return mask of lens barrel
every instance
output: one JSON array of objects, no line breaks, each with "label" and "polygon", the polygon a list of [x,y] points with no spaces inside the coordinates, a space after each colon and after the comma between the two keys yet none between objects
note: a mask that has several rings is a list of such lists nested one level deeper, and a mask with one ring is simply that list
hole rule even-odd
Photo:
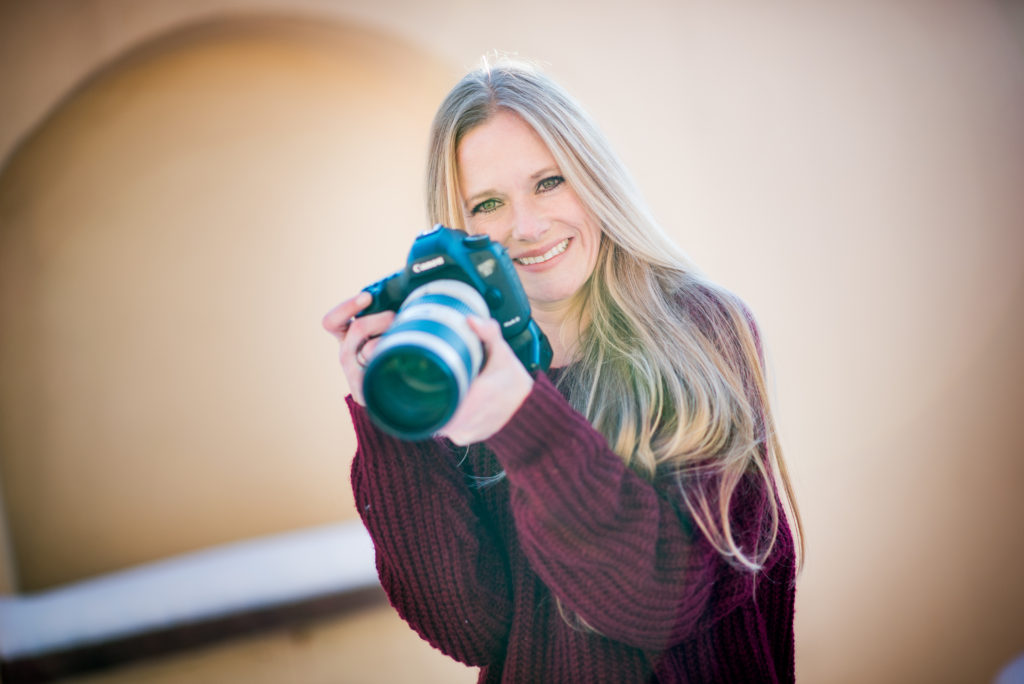
[{"label": "lens barrel", "polygon": [[470,314],[486,318],[490,316],[489,308],[481,295],[471,286],[458,280],[442,279],[429,282],[413,290],[404,301],[391,326],[380,339],[364,374],[363,391],[367,409],[374,422],[384,430],[402,439],[415,440],[428,438],[448,422],[468,390],[469,385],[479,372],[483,358],[482,344],[465,319]]}]

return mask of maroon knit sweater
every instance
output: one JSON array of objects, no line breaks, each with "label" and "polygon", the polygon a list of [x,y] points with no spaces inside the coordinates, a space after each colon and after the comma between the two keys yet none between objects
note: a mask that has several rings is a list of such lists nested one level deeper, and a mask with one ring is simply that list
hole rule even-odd
[{"label": "maroon knit sweater", "polygon": [[[651,484],[626,467],[598,433],[541,372],[530,395],[508,424],[485,443],[462,448],[440,439],[413,443],[396,440],[374,427],[365,409],[348,398],[359,445],[351,470],[357,508],[375,544],[378,575],[394,608],[426,641],[460,662],[481,667],[479,682],[568,682],[622,684],[637,682],[793,682],[794,543],[785,520],[766,568],[758,574],[734,568],[709,544],[687,515],[675,479],[668,477]],[[753,542],[763,516],[763,497],[754,486],[740,489],[732,510],[742,541]],[[571,628],[560,613],[555,598],[598,633]],[[503,470],[508,475],[496,484],[481,481]]]}]

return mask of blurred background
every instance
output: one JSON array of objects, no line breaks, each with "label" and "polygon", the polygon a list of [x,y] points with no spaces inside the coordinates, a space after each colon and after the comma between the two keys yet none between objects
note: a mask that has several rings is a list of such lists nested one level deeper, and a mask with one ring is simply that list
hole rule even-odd
[{"label": "blurred background", "polygon": [[[429,119],[451,84],[496,49],[538,61],[591,111],[633,173],[659,219],[709,275],[744,296],[760,320],[768,346],[782,437],[806,527],[808,560],[797,591],[797,672],[805,682],[986,682],[1024,649],[1024,437],[1024,305],[1024,7],[1013,1],[670,1],[302,0],[1,0],[0,7],[0,480],[2,484],[0,591],[24,596],[190,551],[355,518],[347,474],[354,446],[334,344],[319,319],[335,303],[402,265],[413,236],[425,226],[423,172]],[[422,643],[383,602],[326,619],[67,679],[78,682],[471,682],[476,675]]]}]

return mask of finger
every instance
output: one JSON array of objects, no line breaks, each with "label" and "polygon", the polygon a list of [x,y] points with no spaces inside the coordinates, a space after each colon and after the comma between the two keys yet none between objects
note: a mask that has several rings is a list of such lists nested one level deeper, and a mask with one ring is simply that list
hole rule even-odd
[{"label": "finger", "polygon": [[346,338],[356,345],[362,344],[366,339],[379,337],[390,327],[396,315],[391,310],[354,319],[349,325]]},{"label": "finger", "polygon": [[343,366],[356,372],[355,368],[365,365],[358,359],[368,360],[377,343],[377,339],[387,331],[394,319],[396,313],[389,311],[354,319],[346,334],[341,336],[340,357]]},{"label": "finger", "polygon": [[[362,392],[362,386],[366,367],[373,355],[381,334],[387,329],[395,314],[389,311],[360,318],[353,323],[347,335],[342,335],[339,354],[339,359],[353,398],[358,404],[365,405]],[[367,329],[380,330],[375,333],[366,333]]]},{"label": "finger", "polygon": [[476,333],[483,343],[486,350],[490,351],[495,343],[503,337],[497,320],[493,318],[489,318],[485,319],[481,317],[471,315],[467,317],[467,321],[471,329]]},{"label": "finger", "polygon": [[365,368],[374,355],[374,350],[380,340],[380,336],[374,336],[362,340],[356,347],[354,357],[360,367]]},{"label": "finger", "polygon": [[372,296],[367,292],[363,291],[356,296],[339,304],[329,311],[322,319],[322,325],[326,330],[340,339],[345,335],[351,325],[353,317],[368,306],[372,300]]}]

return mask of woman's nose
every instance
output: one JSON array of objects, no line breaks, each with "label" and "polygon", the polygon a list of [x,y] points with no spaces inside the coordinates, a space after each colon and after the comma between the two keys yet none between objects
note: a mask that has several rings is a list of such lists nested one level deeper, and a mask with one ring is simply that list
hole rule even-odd
[{"label": "woman's nose", "polygon": [[513,223],[512,234],[514,239],[524,242],[535,242],[542,238],[547,231],[550,223],[545,216],[527,203],[522,203],[515,208],[513,216]]}]

